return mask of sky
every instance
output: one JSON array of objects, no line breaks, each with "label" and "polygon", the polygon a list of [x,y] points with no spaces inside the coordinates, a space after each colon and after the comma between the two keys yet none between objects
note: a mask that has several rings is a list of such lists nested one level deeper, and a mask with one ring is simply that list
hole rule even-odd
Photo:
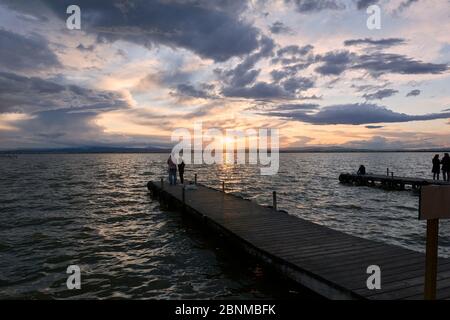
[{"label": "sky", "polygon": [[[181,128],[192,129],[195,122],[201,122],[204,128],[241,130],[267,128],[279,129],[280,148],[331,147],[385,149],[450,147],[450,0],[252,0],[248,1],[232,0],[57,0],[0,0],[0,150],[94,146],[163,148],[171,145],[172,131]],[[78,5],[81,10],[81,30],[69,30],[66,25],[68,5]],[[366,8],[375,4],[381,9],[379,29],[368,29]]]}]

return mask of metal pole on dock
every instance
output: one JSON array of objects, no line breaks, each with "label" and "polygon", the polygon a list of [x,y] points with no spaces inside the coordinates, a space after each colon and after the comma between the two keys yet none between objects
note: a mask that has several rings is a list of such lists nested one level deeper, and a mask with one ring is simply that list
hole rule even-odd
[{"label": "metal pole on dock", "polygon": [[161,178],[161,189],[164,189],[164,178]]},{"label": "metal pole on dock", "polygon": [[222,181],[222,192],[225,193],[225,183],[226,182]]},{"label": "metal pole on dock", "polygon": [[387,176],[389,176],[389,168],[387,168]]},{"label": "metal pole on dock", "polygon": [[392,171],[391,173],[391,177],[393,180],[394,176],[394,173]]},{"label": "metal pole on dock", "polygon": [[276,211],[277,209],[277,200],[276,191],[273,191],[273,207]]},{"label": "metal pole on dock", "polygon": [[426,265],[425,278],[424,295],[425,300],[436,300],[436,289],[437,273],[438,251],[438,243],[439,223],[439,219],[427,219],[426,246]]},{"label": "metal pole on dock", "polygon": [[185,188],[183,185],[182,190],[182,201],[184,205],[185,203]]},{"label": "metal pole on dock", "polygon": [[197,174],[195,174],[194,177],[194,182],[196,186],[197,184]]}]

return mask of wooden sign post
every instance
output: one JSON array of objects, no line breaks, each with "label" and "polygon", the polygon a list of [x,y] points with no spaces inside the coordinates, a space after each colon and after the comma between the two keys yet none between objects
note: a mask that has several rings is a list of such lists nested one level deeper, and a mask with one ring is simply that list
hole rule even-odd
[{"label": "wooden sign post", "polygon": [[429,186],[422,186],[421,189],[419,209],[419,220],[427,220],[426,249],[425,281],[424,290],[424,298],[427,300],[432,300],[436,299],[437,268],[438,260],[438,245],[439,219],[450,219],[450,186],[442,186],[433,185]]}]

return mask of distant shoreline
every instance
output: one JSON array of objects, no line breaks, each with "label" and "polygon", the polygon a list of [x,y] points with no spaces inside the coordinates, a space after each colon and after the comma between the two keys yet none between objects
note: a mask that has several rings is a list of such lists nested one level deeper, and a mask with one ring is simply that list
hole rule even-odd
[{"label": "distant shoreline", "polygon": [[[0,151],[0,156],[10,156],[30,154],[103,154],[169,154],[172,150],[148,150],[126,149],[121,150],[115,149],[100,150],[66,149],[60,150],[10,150]],[[408,150],[387,150],[343,149],[313,149],[293,150],[285,149],[279,150],[279,153],[287,154],[300,153],[441,153],[450,152],[450,148],[448,149],[430,149]]]}]

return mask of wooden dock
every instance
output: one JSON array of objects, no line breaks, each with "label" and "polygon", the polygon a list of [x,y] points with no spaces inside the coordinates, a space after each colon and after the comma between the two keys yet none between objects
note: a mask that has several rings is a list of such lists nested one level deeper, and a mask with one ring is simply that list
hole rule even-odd
[{"label": "wooden dock", "polygon": [[418,189],[424,185],[450,185],[450,182],[446,182],[442,180],[436,180],[419,178],[395,176],[393,175],[385,175],[369,174],[361,175],[346,173],[342,173],[339,177],[339,182],[343,183],[361,186],[377,186],[385,189],[396,190],[404,190],[408,186],[414,190]]},{"label": "wooden dock", "polygon": [[[334,299],[423,299],[425,254],[416,252],[395,246],[351,236],[268,207],[264,207],[239,197],[200,185],[196,185],[196,190],[185,190],[180,186],[162,185],[160,181],[147,183],[152,196],[173,209],[179,210],[185,214],[191,216],[203,226],[222,236],[233,245],[254,257],[281,274],[327,298]],[[440,258],[438,266],[438,299],[450,299],[450,259]],[[366,283],[369,276],[366,272],[369,265],[378,265],[381,270],[381,290],[369,290]]]}]

